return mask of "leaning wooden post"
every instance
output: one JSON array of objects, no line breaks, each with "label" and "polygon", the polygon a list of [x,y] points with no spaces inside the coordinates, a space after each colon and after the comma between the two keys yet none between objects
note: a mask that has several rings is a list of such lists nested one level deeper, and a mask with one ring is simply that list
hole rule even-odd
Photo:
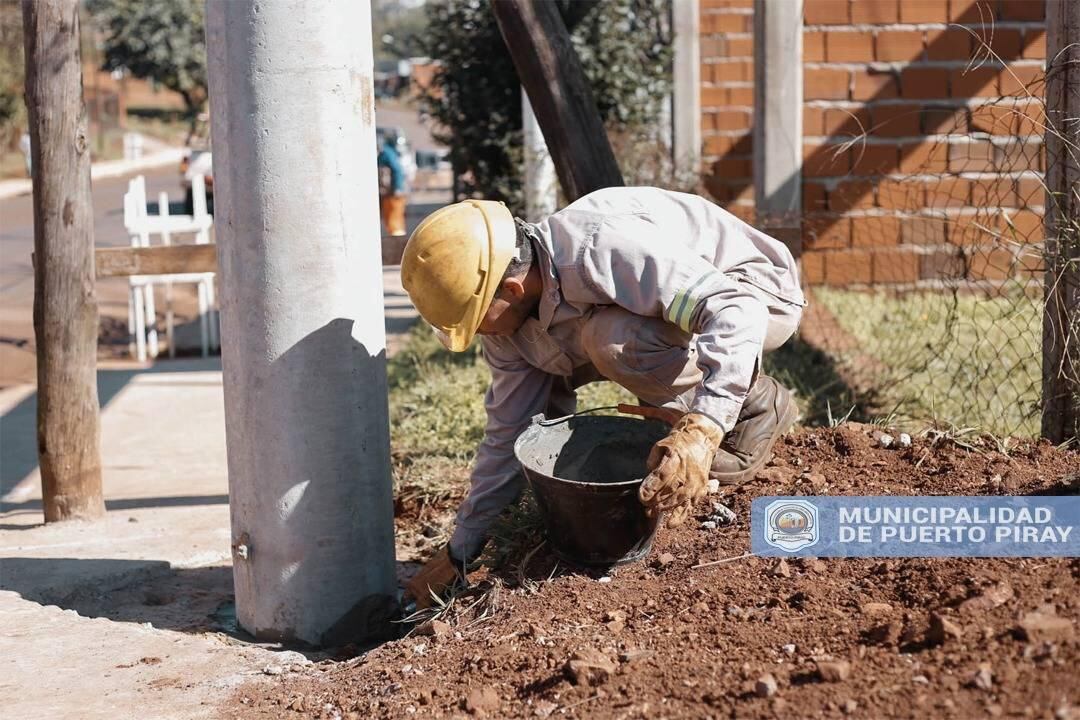
[{"label": "leaning wooden post", "polygon": [[1042,436],[1056,443],[1080,437],[1080,141],[1080,41],[1080,2],[1047,0],[1046,22],[1047,30],[1046,133],[1045,138],[1047,199],[1044,219],[1046,265],[1043,328],[1043,399]]},{"label": "leaning wooden post", "polygon": [[34,324],[37,353],[37,438],[46,522],[104,516],[101,473],[99,411],[96,381],[98,314],[95,291],[93,219],[87,121],[82,91],[78,0],[23,0],[26,94],[32,147],[34,231]]},{"label": "leaning wooden post", "polygon": [[554,162],[564,196],[571,202],[596,189],[624,184],[588,82],[556,3],[540,0],[493,0],[492,7],[502,35],[512,58],[520,80],[527,93]]}]

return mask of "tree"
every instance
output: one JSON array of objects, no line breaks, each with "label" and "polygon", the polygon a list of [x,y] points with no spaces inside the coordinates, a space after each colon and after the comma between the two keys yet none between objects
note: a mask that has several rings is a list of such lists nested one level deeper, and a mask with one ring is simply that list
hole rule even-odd
[{"label": "tree", "polygon": [[191,121],[191,132],[195,129],[198,114],[205,106],[208,95],[204,27],[205,0],[89,0],[87,6],[103,35],[104,70],[125,69],[137,78],[153,80],[182,96]]},{"label": "tree", "polygon": [[[462,179],[462,190],[505,202],[517,212],[523,209],[522,181],[521,90],[516,71],[487,0],[434,0],[426,4],[429,27],[440,29],[422,37],[423,53],[441,63],[422,105],[441,127],[435,136],[451,148],[451,160]],[[669,22],[670,0],[605,0],[599,3],[559,2],[560,9],[569,28],[580,17],[571,34],[597,104],[610,135],[623,137],[652,134],[662,115],[662,101],[671,92],[671,35]],[[635,182],[634,168],[625,167],[626,182]],[[617,156],[620,142],[614,137]]]}]

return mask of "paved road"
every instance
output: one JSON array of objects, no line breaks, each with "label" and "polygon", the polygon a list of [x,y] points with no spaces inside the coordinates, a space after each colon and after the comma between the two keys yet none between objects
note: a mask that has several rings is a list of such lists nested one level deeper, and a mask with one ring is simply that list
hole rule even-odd
[{"label": "paved road", "polygon": [[[0,387],[20,382],[33,382],[34,375],[32,310],[33,306],[33,278],[31,260],[33,248],[33,215],[31,194],[0,199]],[[130,242],[124,229],[122,207],[129,176],[96,180],[92,186],[96,245],[100,247],[125,246]],[[127,320],[127,286],[124,280],[109,280],[99,284],[99,307],[102,315]],[[160,191],[168,192],[173,203],[182,201],[178,169],[169,165],[159,169],[145,171],[148,197],[155,199]]]}]

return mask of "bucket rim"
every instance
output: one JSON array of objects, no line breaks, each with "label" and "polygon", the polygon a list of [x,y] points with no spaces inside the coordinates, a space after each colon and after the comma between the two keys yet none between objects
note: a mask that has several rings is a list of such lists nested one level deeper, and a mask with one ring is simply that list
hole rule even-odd
[{"label": "bucket rim", "polygon": [[548,480],[552,480],[577,486],[604,488],[615,488],[642,484],[647,477],[633,479],[625,481],[603,483],[579,481],[548,475],[530,468],[525,468],[523,463],[521,464],[529,476],[536,475]]}]

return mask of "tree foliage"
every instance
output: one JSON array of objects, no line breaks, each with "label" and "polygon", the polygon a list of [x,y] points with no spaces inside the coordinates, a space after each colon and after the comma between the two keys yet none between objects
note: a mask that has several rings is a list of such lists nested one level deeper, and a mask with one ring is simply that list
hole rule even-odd
[{"label": "tree foliage", "polygon": [[[425,54],[441,63],[430,88],[422,100],[425,110],[442,126],[436,137],[451,148],[451,159],[462,179],[464,192],[504,201],[517,211],[523,206],[521,89],[510,54],[506,48],[488,2],[484,0],[433,0],[426,5],[430,31],[422,39]],[[663,115],[663,104],[671,90],[671,59],[670,0],[604,0],[592,6],[572,30],[572,38],[593,91],[601,116],[610,132],[623,135],[655,134],[655,127]]]},{"label": "tree foliage", "polygon": [[21,14],[17,4],[0,2],[0,151],[15,144],[25,119],[25,109],[23,101],[24,86],[23,57],[24,52]]},{"label": "tree foliage", "polygon": [[87,6],[103,36],[104,70],[125,69],[138,78],[152,80],[181,95],[189,112],[194,116],[204,107],[208,95],[204,25],[205,0],[88,0]]}]

